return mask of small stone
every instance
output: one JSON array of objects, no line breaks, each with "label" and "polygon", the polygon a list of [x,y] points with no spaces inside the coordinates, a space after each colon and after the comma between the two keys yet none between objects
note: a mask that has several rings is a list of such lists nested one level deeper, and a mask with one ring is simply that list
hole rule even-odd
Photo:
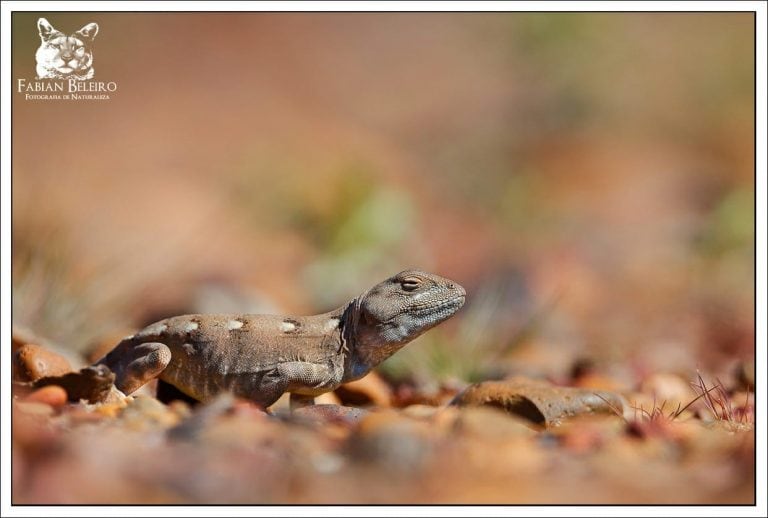
[{"label": "small stone", "polygon": [[51,416],[54,412],[54,408],[46,403],[36,402],[17,402],[15,405],[18,410],[25,414],[37,416]]},{"label": "small stone", "polygon": [[20,348],[28,344],[43,344],[47,349],[48,345],[45,339],[35,333],[30,329],[19,325],[13,324],[11,333],[12,339],[12,351],[15,352]]},{"label": "small stone", "polygon": [[412,404],[402,410],[403,414],[409,417],[420,419],[427,419],[435,416],[442,408],[434,406],[419,404]]},{"label": "small stone", "polygon": [[103,416],[111,418],[115,418],[119,416],[123,409],[125,409],[130,403],[134,401],[135,396],[127,396],[114,386],[112,386],[109,395],[105,398],[103,402],[92,405],[95,412]]},{"label": "small stone", "polygon": [[326,453],[320,453],[310,457],[311,464],[318,473],[327,474],[338,472],[344,466],[344,460],[342,456],[336,454]]},{"label": "small stone", "polygon": [[402,473],[410,473],[417,472],[424,468],[432,456],[434,445],[433,435],[429,424],[421,421],[408,418],[394,412],[371,412],[361,421],[360,425],[347,442],[350,455],[360,461],[366,463],[372,463],[386,469]]},{"label": "small stone", "polygon": [[170,428],[178,424],[179,418],[176,414],[170,411],[168,407],[156,399],[149,397],[141,396],[133,399],[120,414],[120,419],[124,422],[127,427],[139,430],[156,427],[165,428]]},{"label": "small stone", "polygon": [[[244,399],[236,398],[233,404],[232,411],[234,415],[260,419],[268,417],[268,415],[260,405]],[[189,406],[185,405],[185,410],[178,407],[170,407],[172,410],[180,412],[180,415],[189,415]],[[183,404],[183,402],[178,401],[174,401],[175,404]]]},{"label": "small stone", "polygon": [[455,406],[448,406],[446,407],[440,407],[434,415],[429,421],[434,427],[437,433],[443,434],[447,434],[455,430],[455,426],[461,414],[462,408]]},{"label": "small stone", "polygon": [[116,403],[105,403],[97,405],[94,411],[102,416],[110,418],[114,418],[118,417],[124,408],[126,408],[127,404],[126,402],[120,402]]},{"label": "small stone", "polygon": [[305,420],[316,423],[330,423],[341,424],[349,427],[358,424],[362,418],[366,416],[369,412],[360,408],[337,405],[325,404],[319,405],[311,405],[297,409],[292,412],[293,417],[301,420]]},{"label": "small stone", "polygon": [[319,404],[342,405],[341,399],[333,392],[327,392],[322,394],[321,394],[315,398],[315,404]]},{"label": "small stone", "polygon": [[572,419],[553,432],[563,447],[574,454],[585,454],[599,449],[610,440],[624,432],[626,424],[609,416],[597,415],[591,415]]},{"label": "small stone", "polygon": [[18,381],[35,381],[41,378],[51,376],[59,376],[67,373],[73,370],[68,360],[62,356],[38,345],[32,344],[25,344],[18,349],[14,355],[14,379]]},{"label": "small stone", "polygon": [[649,376],[641,382],[640,391],[654,399],[658,407],[664,406],[665,410],[673,411],[677,408],[683,408],[698,396],[694,391],[689,382],[677,375],[670,373],[657,373]]},{"label": "small stone", "polygon": [[174,413],[180,421],[168,430],[168,437],[174,440],[189,441],[197,440],[203,432],[220,418],[229,412],[233,410],[237,400],[230,392],[223,392],[216,397],[211,401],[200,405],[192,412],[185,416]]},{"label": "small stone", "polygon": [[[296,431],[284,426],[280,423],[262,416],[244,414],[231,411],[228,411],[209,418],[200,424],[195,435],[179,436],[177,431],[171,434],[175,439],[183,439],[195,441],[209,451],[215,451],[221,447],[236,449],[250,449],[262,445],[274,452],[292,446],[300,447],[308,445],[302,440],[293,441],[296,437]],[[200,411],[196,409],[196,414]]]},{"label": "small stone", "polygon": [[625,390],[627,387],[616,380],[610,377],[597,373],[587,373],[573,380],[573,385],[579,388],[608,391],[616,391]]},{"label": "small stone", "polygon": [[355,406],[366,405],[371,405],[379,407],[387,407],[391,406],[392,398],[392,391],[387,383],[375,372],[371,372],[359,380],[347,383],[337,388],[335,392],[342,403]]},{"label": "small stone", "polygon": [[66,404],[68,399],[66,391],[62,387],[55,385],[50,385],[37,389],[25,397],[23,401],[28,402],[43,403],[54,408],[62,407]]},{"label": "small stone", "polygon": [[537,435],[538,432],[531,427],[530,422],[509,414],[498,408],[482,406],[480,407],[469,407],[461,408],[458,418],[454,424],[454,428],[458,433],[486,440],[505,439],[518,436],[527,437]]},{"label": "small stone", "polygon": [[101,403],[107,404],[120,405],[125,406],[126,400],[130,397],[127,396],[113,385],[111,385],[107,395]]},{"label": "small stone", "polygon": [[87,405],[78,404],[76,405],[72,405],[71,409],[65,414],[67,421],[72,424],[90,424],[99,422],[108,417],[107,413],[104,410],[100,404],[98,408],[88,408]]}]

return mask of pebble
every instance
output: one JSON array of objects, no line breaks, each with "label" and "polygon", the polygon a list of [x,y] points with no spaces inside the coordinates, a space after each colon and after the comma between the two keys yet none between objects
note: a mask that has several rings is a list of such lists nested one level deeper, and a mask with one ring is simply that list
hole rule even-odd
[{"label": "pebble", "polygon": [[485,440],[507,439],[511,437],[528,437],[537,435],[538,431],[530,426],[530,422],[509,414],[500,409],[486,406],[470,407],[461,408],[454,425],[454,430],[461,434]]},{"label": "pebble", "polygon": [[440,407],[420,404],[413,404],[408,406],[402,410],[403,414],[409,417],[420,419],[427,419],[435,416],[441,409]]},{"label": "pebble", "polygon": [[392,400],[392,391],[387,383],[375,372],[371,372],[359,380],[347,383],[337,388],[335,392],[342,403],[352,405],[373,405],[379,407],[387,407],[391,406]]},{"label": "pebble", "polygon": [[50,385],[38,389],[32,392],[23,399],[26,402],[42,403],[54,408],[63,407],[67,402],[68,398],[67,393],[62,387],[55,385]]},{"label": "pebble", "polygon": [[660,407],[664,404],[665,410],[674,411],[678,406],[682,408],[695,399],[697,395],[692,388],[689,382],[676,374],[668,373],[657,373],[649,376],[642,381],[640,388],[641,392],[655,399],[656,405]]},{"label": "pebble", "polygon": [[197,440],[203,432],[225,414],[233,410],[237,401],[235,397],[229,393],[224,392],[211,401],[196,407],[194,411],[185,416],[174,426],[168,430],[168,437],[175,440]]},{"label": "pebble", "polygon": [[139,430],[158,427],[163,428],[171,428],[179,423],[180,418],[165,405],[156,399],[151,397],[139,396],[130,401],[120,414],[121,421],[129,428]]},{"label": "pebble", "polygon": [[14,405],[18,410],[25,414],[37,416],[51,416],[54,412],[54,408],[46,403],[36,402],[18,402]]},{"label": "pebble", "polygon": [[43,377],[58,376],[65,374],[73,370],[68,360],[62,356],[38,345],[32,344],[25,344],[18,349],[14,355],[14,380],[24,382],[35,381]]},{"label": "pebble", "polygon": [[317,404],[300,408],[292,411],[292,418],[319,424],[333,423],[337,424],[341,424],[348,427],[356,425],[370,412],[360,408],[329,404]]},{"label": "pebble", "polygon": [[434,438],[428,423],[408,418],[390,410],[383,412],[371,412],[362,421],[347,443],[348,452],[352,458],[364,463],[374,464],[383,469],[403,473],[414,473],[424,468],[432,456],[435,446]]},{"label": "pebble", "polygon": [[342,403],[339,397],[333,392],[327,392],[322,394],[321,394],[315,398],[315,404],[326,404],[341,405]]},{"label": "pebble", "polygon": [[597,373],[588,373],[572,380],[574,381],[573,386],[586,389],[613,391],[625,390],[628,387],[613,378]]},{"label": "pebble", "polygon": [[599,449],[610,440],[624,432],[626,425],[622,422],[607,416],[596,415],[578,418],[571,420],[566,424],[555,431],[556,435],[565,449],[576,454],[585,454]]},{"label": "pebble", "polygon": [[[261,406],[247,400],[236,398],[232,406],[232,414],[239,416],[243,416],[256,419],[262,419],[268,417],[268,415]],[[175,401],[168,407],[185,417],[186,417],[190,414],[189,405],[186,404],[180,401]]]}]

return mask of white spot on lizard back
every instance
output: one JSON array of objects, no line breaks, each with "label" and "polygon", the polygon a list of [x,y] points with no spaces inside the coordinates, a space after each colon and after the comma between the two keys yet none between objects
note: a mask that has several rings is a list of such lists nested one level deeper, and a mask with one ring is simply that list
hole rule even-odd
[{"label": "white spot on lizard back", "polygon": [[198,329],[199,326],[197,322],[191,321],[185,325],[184,330],[188,332],[190,332]]},{"label": "white spot on lizard back", "polygon": [[330,318],[326,323],[324,327],[324,331],[326,332],[330,332],[337,328],[338,328],[340,320],[337,318]]},{"label": "white spot on lizard back", "polygon": [[229,320],[227,324],[227,329],[230,330],[234,330],[239,329],[243,327],[243,322],[239,320],[235,319],[231,320]]},{"label": "white spot on lizard back", "polygon": [[145,328],[137,333],[136,336],[141,337],[149,336],[154,335],[158,335],[164,332],[168,327],[166,323],[162,322],[157,322]]},{"label": "white spot on lizard back", "polygon": [[283,321],[281,324],[280,328],[282,332],[290,332],[295,330],[296,328],[295,324],[289,321]]}]

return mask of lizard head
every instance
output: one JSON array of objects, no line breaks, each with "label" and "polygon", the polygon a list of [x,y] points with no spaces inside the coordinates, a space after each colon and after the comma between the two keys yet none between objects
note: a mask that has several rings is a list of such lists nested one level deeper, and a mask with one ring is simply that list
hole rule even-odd
[{"label": "lizard head", "polygon": [[374,356],[376,361],[382,361],[408,342],[455,314],[464,305],[466,294],[464,288],[454,281],[435,275],[416,270],[406,270],[378,284],[365,293],[356,301],[358,310],[355,335],[358,348],[364,349],[367,356]]}]

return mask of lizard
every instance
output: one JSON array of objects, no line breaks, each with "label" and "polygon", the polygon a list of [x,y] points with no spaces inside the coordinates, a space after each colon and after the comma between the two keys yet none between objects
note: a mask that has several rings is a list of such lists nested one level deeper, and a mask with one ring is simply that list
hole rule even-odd
[{"label": "lizard", "polygon": [[335,310],[314,316],[290,316],[247,314],[196,314],[177,316],[158,321],[125,338],[94,365],[107,365],[115,375],[114,386],[127,396],[154,378],[169,384],[197,401],[209,402],[222,392],[229,392],[267,409],[286,392],[290,393],[291,409],[313,404],[315,396],[334,390],[341,384],[361,378],[379,364],[426,331],[454,315],[464,304],[467,291],[455,281],[418,270],[405,270],[379,283]]}]

